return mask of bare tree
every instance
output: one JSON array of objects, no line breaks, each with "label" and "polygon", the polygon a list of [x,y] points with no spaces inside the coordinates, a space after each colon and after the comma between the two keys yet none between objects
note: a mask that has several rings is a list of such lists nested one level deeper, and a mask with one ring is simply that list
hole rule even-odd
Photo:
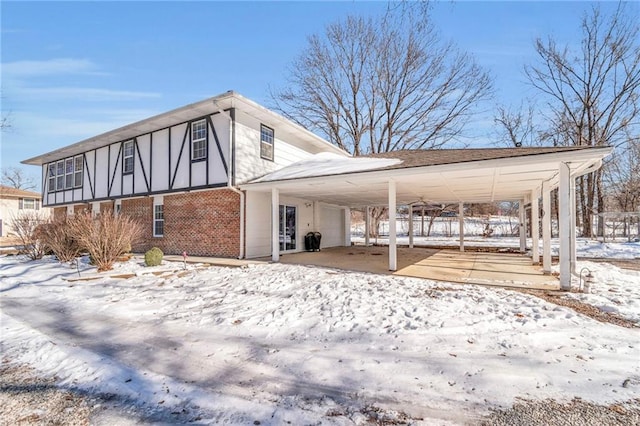
[{"label": "bare tree", "polygon": [[511,147],[534,146],[540,146],[540,141],[538,137],[538,131],[534,124],[534,120],[535,110],[533,104],[529,103],[526,105],[522,104],[516,109],[500,105],[497,108],[494,120],[496,127],[495,131],[497,139],[497,144]]},{"label": "bare tree", "polygon": [[[539,58],[539,65],[526,67],[525,71],[530,83],[545,95],[550,113],[548,117],[552,124],[549,133],[554,144],[561,145],[611,146],[618,147],[627,143],[626,133],[631,128],[638,127],[640,87],[640,46],[638,42],[640,33],[636,18],[627,9],[624,3],[620,3],[615,12],[605,17],[598,6],[592,8],[591,12],[583,16],[581,24],[582,34],[581,48],[576,51],[560,46],[551,37],[546,41],[536,40],[535,48]],[[594,211],[604,212],[603,169],[578,179],[577,187],[580,210],[578,223],[582,225],[583,235],[593,236],[591,216]]]},{"label": "bare tree", "polygon": [[23,169],[15,167],[8,167],[6,168],[2,168],[0,174],[0,181],[3,185],[18,189],[29,190],[34,190],[36,187],[33,177],[26,175]]},{"label": "bare tree", "polygon": [[275,108],[291,119],[327,137],[332,143],[355,155],[415,148],[434,148],[442,146],[461,133],[475,106],[491,94],[492,84],[489,75],[478,66],[470,55],[461,52],[451,43],[442,41],[433,25],[427,8],[420,4],[415,7],[406,6],[387,11],[384,15],[370,18],[350,16],[341,21],[328,25],[323,35],[313,35],[308,38],[308,45],[293,63],[288,78],[288,84],[283,90],[272,93]]},{"label": "bare tree", "polygon": [[27,256],[33,260],[41,259],[46,252],[47,247],[42,237],[41,230],[41,226],[47,222],[47,218],[41,211],[29,210],[24,210],[11,217],[11,225],[13,233],[19,241],[19,252]]}]

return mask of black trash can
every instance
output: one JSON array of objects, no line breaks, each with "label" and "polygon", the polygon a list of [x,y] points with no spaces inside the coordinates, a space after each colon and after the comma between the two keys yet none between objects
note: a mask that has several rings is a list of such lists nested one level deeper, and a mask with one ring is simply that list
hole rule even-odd
[{"label": "black trash can", "polygon": [[315,237],[313,232],[308,232],[310,233],[307,233],[304,239],[305,249],[307,251],[314,251],[315,243]]},{"label": "black trash can", "polygon": [[321,236],[322,237],[320,232],[313,232],[313,250],[318,251],[320,251],[321,240]]}]

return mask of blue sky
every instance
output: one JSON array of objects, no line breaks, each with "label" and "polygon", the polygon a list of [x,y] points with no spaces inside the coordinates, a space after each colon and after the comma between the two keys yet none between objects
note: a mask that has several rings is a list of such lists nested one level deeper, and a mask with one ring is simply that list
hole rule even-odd
[{"label": "blue sky", "polygon": [[[307,35],[322,32],[325,25],[350,13],[369,14],[384,10],[385,2],[21,2],[1,1],[2,114],[9,117],[13,128],[2,134],[1,163],[3,167],[18,166],[20,161],[146,117],[233,89],[260,103],[269,104],[269,88],[282,86],[288,65],[305,45]],[[523,65],[534,61],[533,41],[537,37],[553,36],[560,42],[576,46],[580,41],[579,24],[581,14],[592,4],[584,2],[443,2],[434,3],[433,17],[444,38],[453,40],[462,49],[471,53],[495,77],[496,99],[483,107],[487,112],[469,126],[469,134],[478,146],[486,145],[491,135],[491,109],[498,102],[516,105],[535,92],[524,82]],[[604,11],[615,9],[615,2],[602,3]],[[629,10],[638,16],[639,3],[632,3]],[[40,174],[37,168],[25,166],[32,175]]]}]

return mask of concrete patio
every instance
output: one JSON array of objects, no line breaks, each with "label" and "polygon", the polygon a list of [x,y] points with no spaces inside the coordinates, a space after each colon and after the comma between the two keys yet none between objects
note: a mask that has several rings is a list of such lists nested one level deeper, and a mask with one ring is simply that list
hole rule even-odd
[{"label": "concrete patio", "polygon": [[556,276],[543,274],[541,267],[532,264],[532,260],[524,255],[507,253],[461,252],[456,250],[397,247],[398,267],[396,272],[388,271],[388,246],[352,246],[328,248],[318,252],[309,252],[281,254],[280,263],[312,265],[355,271],[423,278],[434,280],[460,283],[538,289],[558,290],[560,283]]}]

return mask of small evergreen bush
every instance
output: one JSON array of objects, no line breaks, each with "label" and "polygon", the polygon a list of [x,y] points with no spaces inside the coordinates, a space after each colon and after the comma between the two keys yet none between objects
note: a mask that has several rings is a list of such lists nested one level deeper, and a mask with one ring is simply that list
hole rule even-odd
[{"label": "small evergreen bush", "polygon": [[145,265],[148,266],[157,266],[161,264],[163,258],[163,254],[162,250],[157,247],[153,247],[145,253]]}]

